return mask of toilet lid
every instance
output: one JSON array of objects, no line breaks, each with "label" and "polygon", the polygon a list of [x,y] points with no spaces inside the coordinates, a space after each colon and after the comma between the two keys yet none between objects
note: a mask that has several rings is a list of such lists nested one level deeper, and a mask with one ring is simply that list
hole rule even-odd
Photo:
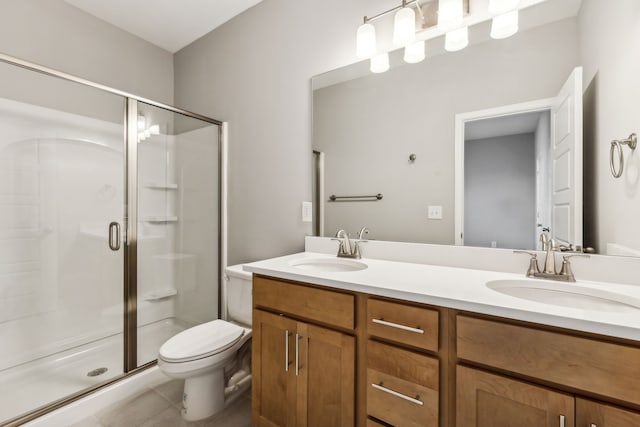
[{"label": "toilet lid", "polygon": [[228,348],[237,342],[241,338],[244,333],[244,329],[237,325],[219,319],[192,327],[172,337],[162,345],[159,351],[160,357],[166,361],[185,361],[197,359],[209,356],[220,352]]}]

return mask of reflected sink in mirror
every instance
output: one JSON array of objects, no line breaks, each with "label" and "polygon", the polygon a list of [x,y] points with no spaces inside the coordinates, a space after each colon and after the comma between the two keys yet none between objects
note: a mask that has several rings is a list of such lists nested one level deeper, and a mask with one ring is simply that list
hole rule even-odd
[{"label": "reflected sink in mirror", "polygon": [[308,259],[297,260],[290,263],[290,265],[298,269],[310,272],[346,272],[363,270],[368,268],[367,264],[358,261],[336,258],[335,259],[329,258],[306,258]]},{"label": "reflected sink in mirror", "polygon": [[619,312],[629,312],[640,311],[640,300],[622,294],[570,284],[559,282],[551,282],[527,280],[496,280],[487,282],[486,286],[490,289],[503,294],[530,301],[559,306],[592,311]]}]

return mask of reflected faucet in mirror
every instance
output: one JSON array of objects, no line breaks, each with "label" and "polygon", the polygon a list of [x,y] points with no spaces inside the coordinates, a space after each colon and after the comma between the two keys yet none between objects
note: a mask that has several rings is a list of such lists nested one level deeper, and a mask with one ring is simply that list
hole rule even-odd
[{"label": "reflected faucet in mirror", "polygon": [[335,237],[331,239],[339,242],[337,257],[360,259],[361,257],[360,244],[368,241],[362,239],[363,235],[370,233],[367,227],[362,227],[358,233],[357,239],[352,243],[348,233],[343,229],[337,230]]}]

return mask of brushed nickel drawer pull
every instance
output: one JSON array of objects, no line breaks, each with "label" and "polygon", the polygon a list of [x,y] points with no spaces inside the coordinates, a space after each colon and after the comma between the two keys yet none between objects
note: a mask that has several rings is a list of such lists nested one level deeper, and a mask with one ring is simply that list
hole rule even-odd
[{"label": "brushed nickel drawer pull", "polygon": [[560,422],[559,427],[565,427],[565,417],[564,415],[560,415],[559,420]]},{"label": "brushed nickel drawer pull", "polygon": [[290,330],[285,330],[285,372],[288,372],[289,368],[289,366],[291,363],[289,360],[289,337],[291,336],[291,332],[288,331]]},{"label": "brushed nickel drawer pull", "polygon": [[300,367],[299,364],[299,342],[303,337],[300,335],[296,333],[295,350],[295,366],[296,364],[295,375],[299,376]]},{"label": "brushed nickel drawer pull", "polygon": [[[376,389],[392,395],[408,401],[415,404],[422,406],[425,404],[421,401],[415,398],[410,397],[390,389],[383,386],[381,381],[381,383],[379,384],[372,383],[371,386]],[[418,397],[419,399],[419,396],[415,396]]]},{"label": "brushed nickel drawer pull", "polygon": [[372,319],[372,322],[378,324],[391,327],[400,329],[420,334],[424,334],[424,330],[419,328],[415,328],[395,323],[386,321],[382,319]]}]

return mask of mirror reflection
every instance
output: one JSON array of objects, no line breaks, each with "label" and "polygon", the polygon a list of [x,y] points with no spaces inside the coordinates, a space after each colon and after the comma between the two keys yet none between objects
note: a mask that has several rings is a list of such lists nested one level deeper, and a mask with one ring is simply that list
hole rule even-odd
[{"label": "mirror reflection", "polygon": [[[316,197],[315,226],[318,234],[332,237],[339,228],[354,234],[364,225],[371,229],[368,238],[395,241],[526,249],[540,248],[539,236],[543,231],[569,250],[589,249],[601,254],[640,256],[640,152],[623,145],[624,171],[618,179],[612,175],[610,163],[611,141],[621,139],[640,129],[640,83],[640,58],[635,54],[640,41],[640,3],[630,0],[549,0],[520,11],[520,31],[508,39],[491,40],[489,21],[469,27],[469,47],[457,52],[444,52],[444,37],[426,40],[426,60],[417,64],[404,64],[401,50],[390,53],[391,69],[383,74],[371,74],[367,60],[313,78],[313,145],[315,162],[314,193]],[[382,198],[340,199],[345,196],[378,196]]]}]

